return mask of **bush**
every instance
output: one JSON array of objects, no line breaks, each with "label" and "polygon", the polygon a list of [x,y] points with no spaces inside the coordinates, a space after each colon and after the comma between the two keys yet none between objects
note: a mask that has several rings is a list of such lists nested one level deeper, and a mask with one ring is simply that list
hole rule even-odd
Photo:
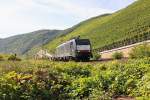
[{"label": "bush", "polygon": [[0,56],[0,61],[3,61],[4,59],[4,58],[1,54]]},{"label": "bush", "polygon": [[21,59],[17,57],[16,53],[15,55],[11,55],[8,59],[10,61],[21,61]]},{"label": "bush", "polygon": [[102,57],[101,56],[98,52],[93,52],[93,60],[98,60]]},{"label": "bush", "polygon": [[144,45],[140,45],[133,48],[130,54],[129,53],[130,58],[141,58],[150,57],[150,46],[147,44],[142,44]]},{"label": "bush", "polygon": [[115,59],[119,59],[123,58],[123,53],[121,52],[116,52],[112,54],[112,58]]}]

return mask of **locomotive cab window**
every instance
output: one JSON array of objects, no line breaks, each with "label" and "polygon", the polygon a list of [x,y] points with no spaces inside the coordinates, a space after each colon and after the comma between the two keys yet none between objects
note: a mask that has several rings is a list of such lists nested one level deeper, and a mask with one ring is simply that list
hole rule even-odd
[{"label": "locomotive cab window", "polygon": [[73,48],[73,42],[70,43],[70,48]]},{"label": "locomotive cab window", "polygon": [[71,59],[76,60],[87,60],[87,62],[90,58],[92,54],[91,46],[90,41],[89,39],[73,39],[71,40],[70,40],[58,46],[56,52],[57,58],[55,59],[62,60],[67,60]]},{"label": "locomotive cab window", "polygon": [[77,39],[76,42],[77,45],[90,45],[90,41],[87,39]]}]

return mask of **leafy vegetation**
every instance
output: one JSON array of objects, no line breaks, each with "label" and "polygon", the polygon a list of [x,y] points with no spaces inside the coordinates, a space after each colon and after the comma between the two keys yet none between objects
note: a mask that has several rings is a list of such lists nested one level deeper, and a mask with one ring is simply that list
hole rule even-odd
[{"label": "leafy vegetation", "polygon": [[0,55],[0,61],[3,61],[4,59],[3,55]]},{"label": "leafy vegetation", "polygon": [[11,56],[8,54],[0,54],[0,61],[4,61],[9,59],[8,58]]},{"label": "leafy vegetation", "polygon": [[[80,24],[78,27],[68,34],[65,35],[57,38],[45,45],[45,48],[49,49],[51,52],[60,44],[74,37],[76,37],[80,35],[81,38],[88,38],[91,40],[93,48],[96,49],[108,46],[106,49],[113,48],[120,46],[126,45],[131,43],[135,43],[135,41],[141,41],[142,39],[136,37],[144,37],[142,38],[145,39],[147,38],[144,38],[147,35],[141,35],[144,34],[149,34],[150,30],[150,15],[149,17],[150,9],[150,1],[148,0],[139,0],[134,3],[126,8],[119,11],[110,15],[96,17],[88,20]],[[148,36],[146,37],[150,37],[150,36]],[[114,44],[116,45],[111,45]]]},{"label": "leafy vegetation", "polygon": [[92,63],[94,64],[83,63],[67,62],[69,63],[61,62],[53,62],[38,60],[32,60],[17,62],[5,61],[0,64],[0,99],[3,100],[18,99],[16,100],[23,99],[27,100],[30,99],[48,99],[50,98],[54,100],[71,99],[88,99],[105,100],[103,99],[111,100],[115,96],[120,95],[131,96],[136,97],[142,99],[146,98],[150,98],[150,90],[149,86],[150,82],[150,58],[144,58],[146,59],[130,60],[123,62],[115,61],[104,63]]},{"label": "leafy vegetation", "polygon": [[140,45],[136,47],[133,48],[130,54],[130,57],[133,58],[139,58],[150,57],[150,45],[148,44],[143,44],[145,45]]},{"label": "leafy vegetation", "polygon": [[123,58],[123,53],[121,52],[116,52],[112,54],[112,58],[115,59],[119,59]]},{"label": "leafy vegetation", "polygon": [[11,61],[21,61],[21,58],[17,57],[17,55],[15,53],[14,55],[10,55],[10,57],[8,57],[8,60]]},{"label": "leafy vegetation", "polygon": [[93,58],[91,59],[95,60],[99,60],[101,57],[101,55],[97,52],[93,52]]}]

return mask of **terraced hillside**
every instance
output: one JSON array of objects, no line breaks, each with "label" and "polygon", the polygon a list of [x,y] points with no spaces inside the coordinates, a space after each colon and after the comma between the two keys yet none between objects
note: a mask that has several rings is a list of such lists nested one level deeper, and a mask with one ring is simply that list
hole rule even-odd
[{"label": "terraced hillside", "polygon": [[119,11],[110,15],[105,16],[101,16],[90,19],[82,23],[76,28],[71,32],[65,35],[61,36],[57,38],[45,45],[45,49],[46,48],[52,52],[56,46],[57,46],[63,42],[68,40],[72,38],[80,35],[81,38],[89,38],[91,41],[94,49],[102,47],[107,45],[112,44],[115,42],[124,40],[127,38],[131,38],[136,36],[134,35],[140,35],[146,33],[150,33],[150,0],[139,0],[134,3],[126,8]]}]

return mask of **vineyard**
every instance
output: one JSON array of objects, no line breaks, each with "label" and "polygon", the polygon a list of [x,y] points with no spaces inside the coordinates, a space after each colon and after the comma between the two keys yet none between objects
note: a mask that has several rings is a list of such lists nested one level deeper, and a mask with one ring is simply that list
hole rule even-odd
[{"label": "vineyard", "polygon": [[101,52],[102,51],[109,50],[121,47],[126,46],[140,42],[147,41],[145,40],[150,40],[150,26],[142,26],[144,27],[140,27],[140,28],[127,33],[128,34],[135,33],[139,33],[141,34],[133,35],[134,36],[130,35],[130,37],[128,37],[124,39],[114,42],[110,44],[106,45],[103,47],[96,49],[93,50],[96,51],[100,51]]},{"label": "vineyard", "polygon": [[71,38],[80,36],[80,38],[85,38],[90,39],[93,49],[95,49],[95,51],[103,51],[128,45],[143,41],[150,39],[150,1],[148,0],[139,0],[127,7],[112,14],[107,14],[109,15],[95,17],[83,22],[82,22],[74,29],[69,33],[62,36],[56,38],[52,41],[45,45],[43,46],[50,51],[48,52],[53,52],[57,46],[66,41],[71,39]]},{"label": "vineyard", "polygon": [[61,62],[52,62],[40,60],[31,60],[18,62],[14,61],[4,61],[0,63],[0,99],[3,100],[36,100],[47,100],[51,98],[53,100],[60,100],[73,99],[77,100],[79,99],[88,100],[86,99],[95,100],[110,100],[118,96],[130,96],[135,98],[138,100],[148,100],[150,97],[150,86],[149,88],[150,80],[150,58],[146,58],[142,59],[123,61],[115,61],[104,63],[83,63],[67,62],[69,63]]}]

